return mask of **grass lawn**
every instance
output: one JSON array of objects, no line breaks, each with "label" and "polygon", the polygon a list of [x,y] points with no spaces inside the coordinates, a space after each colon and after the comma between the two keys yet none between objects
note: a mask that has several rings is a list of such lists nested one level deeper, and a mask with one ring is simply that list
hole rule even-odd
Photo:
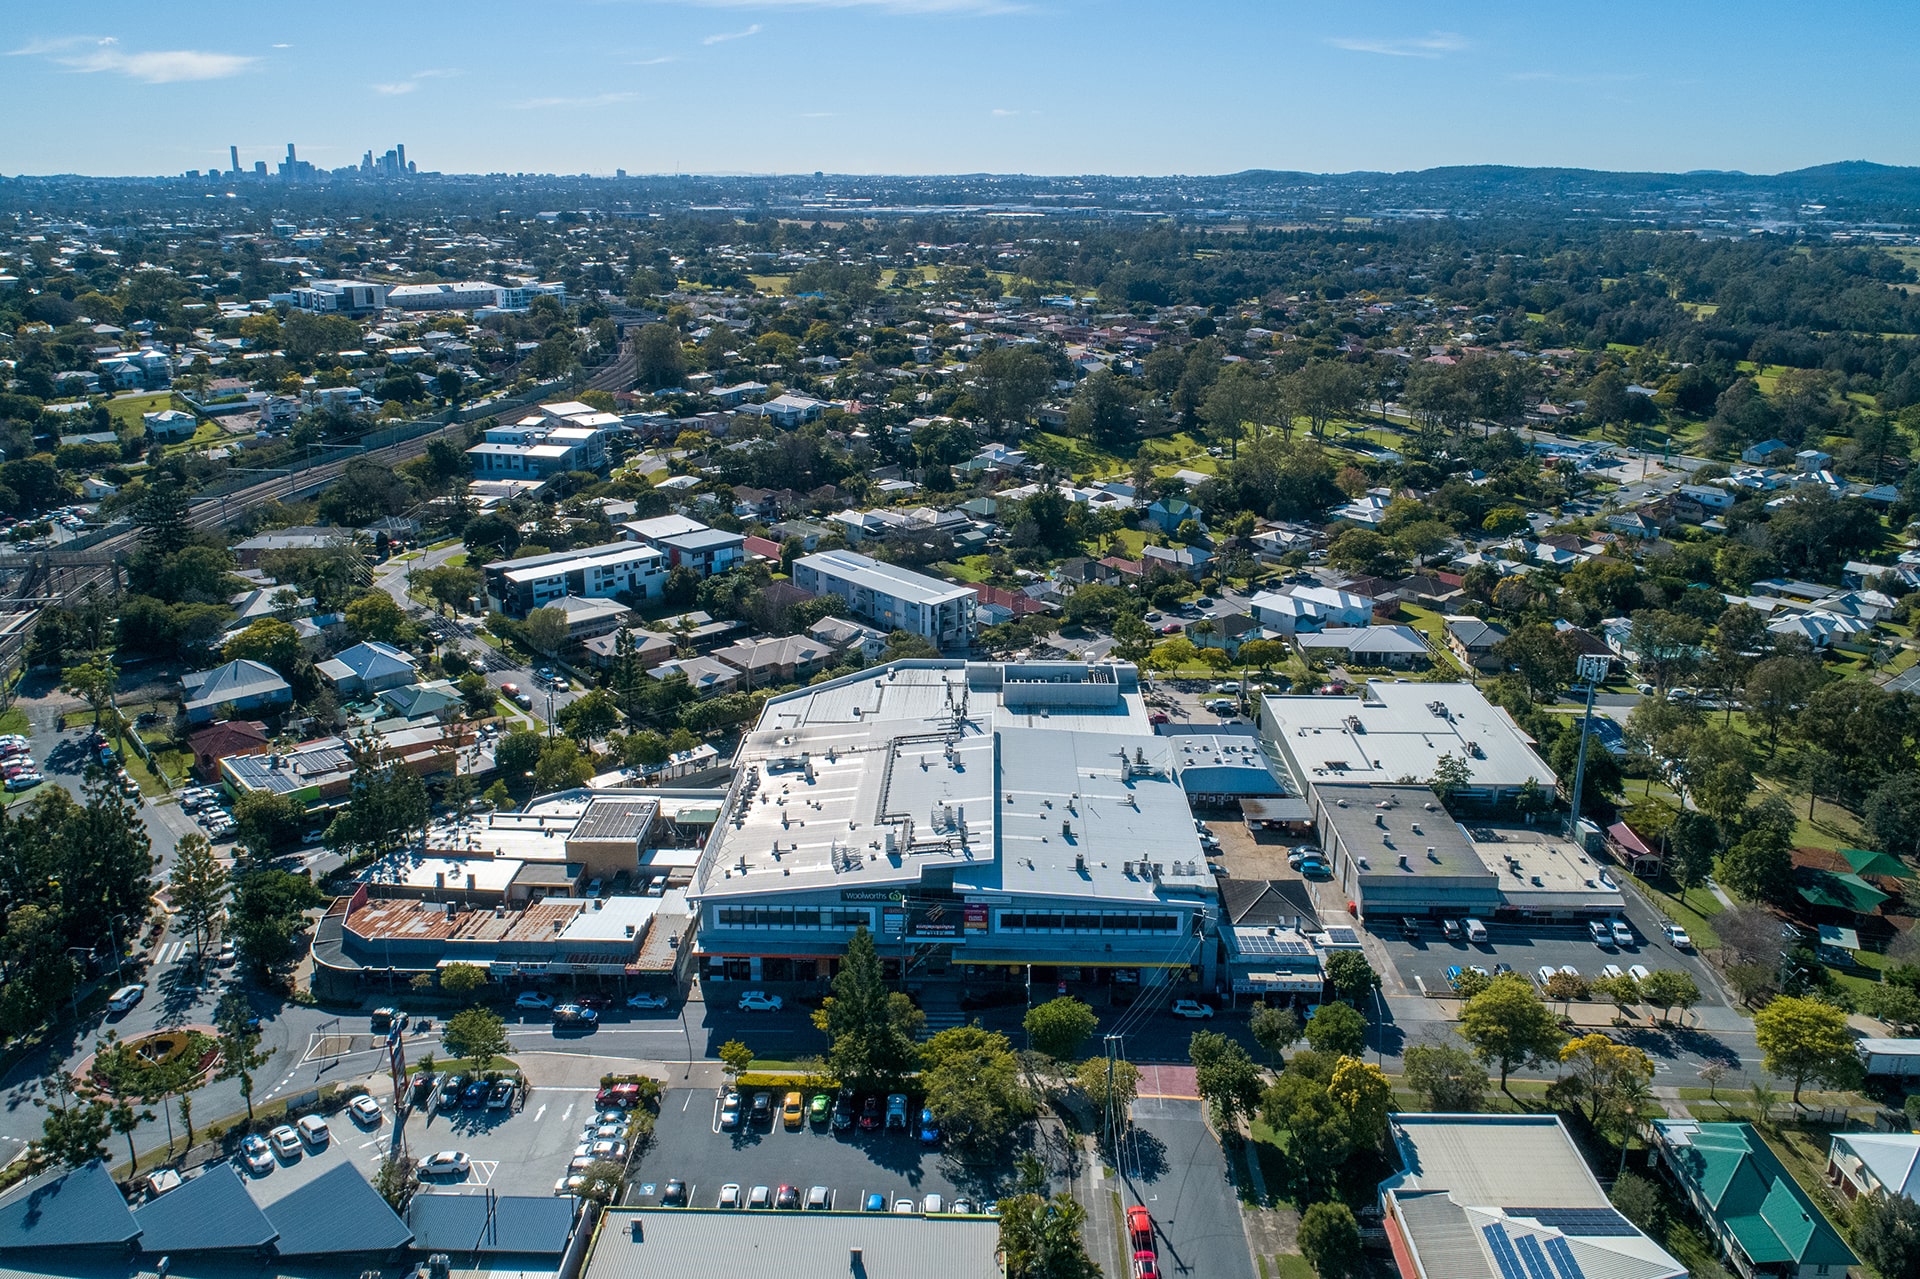
[{"label": "grass lawn", "polygon": [[173,407],[173,397],[171,392],[164,391],[116,398],[108,404],[108,413],[120,428],[144,428],[142,417],[144,413],[161,411]]},{"label": "grass lawn", "polygon": [[445,567],[467,567],[469,560],[469,554],[463,551],[448,557],[444,563]]},{"label": "grass lawn", "polygon": [[978,554],[963,557],[957,560],[940,562],[932,565],[933,569],[958,581],[977,583],[986,582],[990,576],[988,566],[988,556],[984,554]]},{"label": "grass lawn", "polygon": [[1627,874],[1652,904],[1665,915],[1687,931],[1697,951],[1717,947],[1720,941],[1710,919],[1725,907],[1710,890],[1698,885],[1687,892],[1684,906],[1673,882],[1664,878],[1652,881]]},{"label": "grass lawn", "polygon": [[1147,532],[1136,528],[1123,528],[1111,535],[1115,543],[1115,553],[1132,560],[1140,559],[1147,541]]},{"label": "grass lawn", "polygon": [[0,715],[0,733],[24,736],[31,736],[32,731],[30,722],[23,709],[18,706],[12,706]]},{"label": "grass lawn", "polygon": [[781,295],[785,293],[787,284],[791,277],[787,275],[749,275],[749,279],[756,289],[762,292],[774,295]]}]

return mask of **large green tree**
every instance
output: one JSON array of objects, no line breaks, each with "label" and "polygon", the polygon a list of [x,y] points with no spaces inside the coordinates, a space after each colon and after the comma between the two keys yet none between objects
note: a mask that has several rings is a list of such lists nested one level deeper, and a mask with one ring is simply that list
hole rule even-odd
[{"label": "large green tree", "polygon": [[306,875],[270,869],[253,871],[242,877],[234,897],[229,929],[241,959],[256,971],[270,972],[292,961],[298,954],[297,934],[303,925],[305,912],[324,904],[325,897]]},{"label": "large green tree", "polygon": [[1763,1054],[1763,1066],[1769,1074],[1793,1081],[1792,1099],[1797,1106],[1803,1086],[1811,1082],[1837,1087],[1852,1087],[1860,1078],[1861,1066],[1844,1009],[1813,998],[1782,996],[1773,1000],[1754,1017],[1755,1039]]},{"label": "large green tree", "polygon": [[974,1025],[947,1028],[932,1036],[921,1049],[920,1085],[924,1090],[925,1104],[939,1124],[948,1142],[964,1150],[986,1152],[995,1149],[1021,1123],[1031,1116],[1035,1108],[1006,1035]]},{"label": "large green tree", "polygon": [[866,1091],[893,1085],[917,1067],[920,1056],[914,1041],[926,1018],[905,994],[888,991],[873,936],[863,927],[853,935],[832,983],[832,992],[813,1015],[813,1024],[830,1038],[827,1060],[830,1072],[847,1086]]},{"label": "large green tree", "polygon": [[1518,1065],[1553,1058],[1566,1038],[1557,1019],[1528,981],[1512,973],[1496,976],[1482,991],[1467,1000],[1461,1011],[1459,1032],[1483,1062],[1498,1069],[1501,1089],[1505,1089],[1510,1071]]}]

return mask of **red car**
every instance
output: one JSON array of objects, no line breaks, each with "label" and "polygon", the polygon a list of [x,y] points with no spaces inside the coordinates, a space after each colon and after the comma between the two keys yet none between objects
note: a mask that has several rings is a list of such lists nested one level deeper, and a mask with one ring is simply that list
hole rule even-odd
[{"label": "red car", "polygon": [[1149,1213],[1144,1207],[1138,1206],[1128,1209],[1126,1216],[1130,1246],[1136,1255],[1143,1252],[1151,1253],[1155,1250],[1153,1222]]},{"label": "red car", "polygon": [[1155,1253],[1148,1251],[1139,1251],[1134,1254],[1132,1265],[1133,1279],[1160,1279]]},{"label": "red car", "polygon": [[878,1128],[882,1121],[882,1109],[879,1097],[870,1095],[864,1099],[859,1120],[859,1128],[863,1131],[872,1131]]},{"label": "red car", "polygon": [[517,697],[520,691],[515,683],[503,682],[500,686],[501,692],[511,699]]},{"label": "red car", "polygon": [[1158,726],[1168,724],[1170,720],[1169,716],[1164,712],[1153,712],[1149,717],[1150,725]]},{"label": "red car", "polygon": [[1159,633],[1163,635],[1173,635],[1180,634],[1184,628],[1181,624],[1177,623],[1168,623],[1160,628]]}]

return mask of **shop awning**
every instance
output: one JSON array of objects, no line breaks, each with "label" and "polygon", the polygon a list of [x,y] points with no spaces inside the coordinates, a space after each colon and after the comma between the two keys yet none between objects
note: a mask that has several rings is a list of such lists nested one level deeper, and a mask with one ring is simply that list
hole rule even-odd
[{"label": "shop awning", "polygon": [[1324,978],[1316,974],[1270,973],[1249,973],[1236,976],[1233,982],[1234,990],[1243,993],[1274,991],[1313,993],[1321,991],[1325,984]]}]

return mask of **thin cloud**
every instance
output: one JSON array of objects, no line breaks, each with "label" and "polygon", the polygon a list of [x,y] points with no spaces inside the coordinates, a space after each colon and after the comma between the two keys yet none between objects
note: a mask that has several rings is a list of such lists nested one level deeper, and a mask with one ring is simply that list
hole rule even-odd
[{"label": "thin cloud", "polygon": [[1388,56],[1433,59],[1466,49],[1469,43],[1465,38],[1455,33],[1435,31],[1423,37],[1392,40],[1335,37],[1328,40],[1329,45],[1348,51]]},{"label": "thin cloud", "polygon": [[288,49],[294,46],[288,43],[274,43],[271,47],[275,49]]},{"label": "thin cloud", "polygon": [[375,83],[371,87],[375,93],[390,96],[396,96],[410,93],[418,89],[418,83],[411,81],[390,83]]},{"label": "thin cloud", "polygon": [[376,83],[370,86],[375,93],[386,96],[395,96],[413,93],[419,86],[422,81],[455,77],[463,74],[457,69],[427,69],[412,74],[408,79],[396,82]]},{"label": "thin cloud", "polygon": [[1017,109],[995,108],[990,113],[996,117],[1011,117],[1019,115],[1023,113]]},{"label": "thin cloud", "polygon": [[761,32],[763,28],[761,24],[755,23],[742,30],[736,32],[718,33],[707,36],[700,42],[704,45],[709,46],[753,36]]},{"label": "thin cloud", "polygon": [[11,56],[39,56],[78,74],[117,73],[148,84],[159,84],[227,78],[247,70],[258,61],[255,57],[197,50],[179,50],[132,52],[119,48],[116,37],[69,37],[60,39],[35,41],[9,52]]},{"label": "thin cloud", "polygon": [[665,55],[629,62],[628,65],[639,67],[655,66],[679,61],[677,57],[670,55]]},{"label": "thin cloud", "polygon": [[627,102],[636,99],[639,95],[635,92],[621,91],[586,97],[545,97],[526,100],[511,104],[514,109],[524,110],[595,107]]}]

